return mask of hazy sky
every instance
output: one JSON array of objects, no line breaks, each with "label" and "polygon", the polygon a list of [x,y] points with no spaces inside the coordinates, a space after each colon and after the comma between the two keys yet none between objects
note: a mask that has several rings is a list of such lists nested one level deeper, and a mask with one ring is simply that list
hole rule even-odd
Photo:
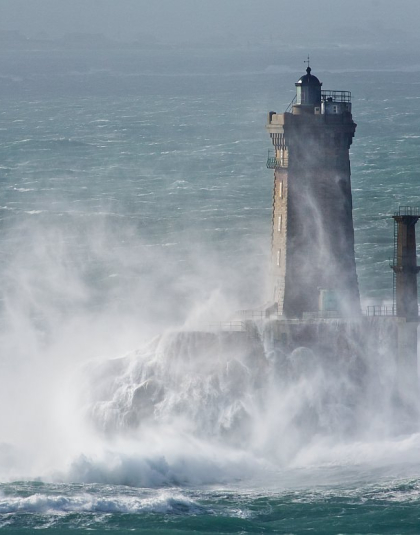
[{"label": "hazy sky", "polygon": [[386,30],[401,30],[416,35],[420,21],[420,0],[0,0],[0,30],[18,30],[31,38],[43,31],[54,37],[71,32],[103,33],[113,38],[133,40],[140,34],[149,34],[164,42],[195,41],[217,39],[225,35],[241,40],[283,37],[289,39],[306,41],[321,35],[340,35],[341,27],[353,27],[357,33],[361,29],[375,33],[382,32],[392,41],[395,33]]}]

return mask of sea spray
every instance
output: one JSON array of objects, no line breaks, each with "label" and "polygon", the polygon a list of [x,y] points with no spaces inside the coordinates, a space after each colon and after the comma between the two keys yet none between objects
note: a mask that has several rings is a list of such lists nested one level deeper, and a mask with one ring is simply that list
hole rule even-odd
[{"label": "sea spray", "polygon": [[[385,463],[403,448],[412,457],[411,447],[414,443],[401,434],[405,424],[404,413],[393,397],[393,359],[385,353],[389,337],[380,324],[375,334],[381,332],[382,340],[368,337],[361,323],[343,327],[339,322],[333,321],[328,324],[330,348],[326,354],[317,353],[316,348],[298,347],[289,354],[262,341],[271,339],[272,324],[268,321],[262,328],[261,337],[255,332],[170,332],[155,338],[141,349],[116,359],[96,359],[80,368],[72,388],[78,391],[75,399],[77,416],[91,434],[85,450],[74,456],[61,476],[69,480],[142,486],[205,484],[253,477],[257,474],[271,473],[307,463],[314,467],[330,461],[347,463],[351,455],[363,462],[363,451],[373,451],[378,443],[385,441],[389,448],[377,448]],[[361,351],[361,340],[366,343],[366,352]]]}]

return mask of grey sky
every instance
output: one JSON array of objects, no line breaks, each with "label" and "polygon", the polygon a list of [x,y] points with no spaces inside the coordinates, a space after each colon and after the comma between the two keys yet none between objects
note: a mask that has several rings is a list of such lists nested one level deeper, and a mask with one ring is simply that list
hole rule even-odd
[{"label": "grey sky", "polygon": [[387,33],[390,29],[416,34],[420,19],[420,0],[217,0],[0,0],[0,30],[18,30],[28,36],[33,36],[41,32],[46,32],[53,37],[72,32],[103,33],[109,37],[132,40],[140,34],[149,34],[165,42],[196,41],[219,38],[226,35],[242,40],[266,38],[270,36],[305,41],[316,38],[320,35],[333,35],[341,32],[337,28],[352,27],[357,31],[364,30],[382,33],[391,40],[395,37],[394,32]]}]

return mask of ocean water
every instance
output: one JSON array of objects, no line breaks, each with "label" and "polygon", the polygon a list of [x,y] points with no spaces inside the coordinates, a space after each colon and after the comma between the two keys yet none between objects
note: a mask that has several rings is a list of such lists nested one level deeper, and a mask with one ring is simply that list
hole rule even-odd
[{"label": "ocean water", "polygon": [[[355,363],[342,360],[327,367],[309,361],[305,350],[296,355],[286,383],[283,370],[270,351],[249,353],[220,333],[199,334],[211,325],[229,320],[233,312],[266,302],[270,238],[272,172],[264,167],[270,142],[264,127],[268,110],[283,111],[294,97],[294,85],[304,67],[301,49],[277,52],[264,48],[231,50],[91,51],[3,51],[0,55],[0,369],[0,530],[26,534],[42,528],[54,533],[71,532],[355,534],[420,533],[420,435],[416,417],[405,426],[390,394],[395,365],[385,349],[379,362],[366,353]],[[413,57],[397,53],[319,49],[312,69],[328,89],[352,90],[354,120],[359,124],[351,151],[356,255],[363,305],[387,303],[392,299],[392,274],[388,264],[393,252],[393,212],[400,205],[419,206],[420,70]]]}]

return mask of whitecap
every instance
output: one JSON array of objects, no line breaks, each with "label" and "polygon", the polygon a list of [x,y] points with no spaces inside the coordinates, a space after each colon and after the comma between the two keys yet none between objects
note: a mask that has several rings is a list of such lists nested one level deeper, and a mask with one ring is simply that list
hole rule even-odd
[{"label": "whitecap", "polygon": [[196,502],[175,490],[156,491],[152,495],[141,496],[117,495],[107,496],[85,493],[67,495],[63,494],[55,495],[39,493],[24,497],[0,497],[0,514],[26,513],[39,514],[65,514],[77,512],[92,513],[128,513],[132,514],[147,513],[176,514],[179,510],[183,513],[198,513],[201,509]]}]

